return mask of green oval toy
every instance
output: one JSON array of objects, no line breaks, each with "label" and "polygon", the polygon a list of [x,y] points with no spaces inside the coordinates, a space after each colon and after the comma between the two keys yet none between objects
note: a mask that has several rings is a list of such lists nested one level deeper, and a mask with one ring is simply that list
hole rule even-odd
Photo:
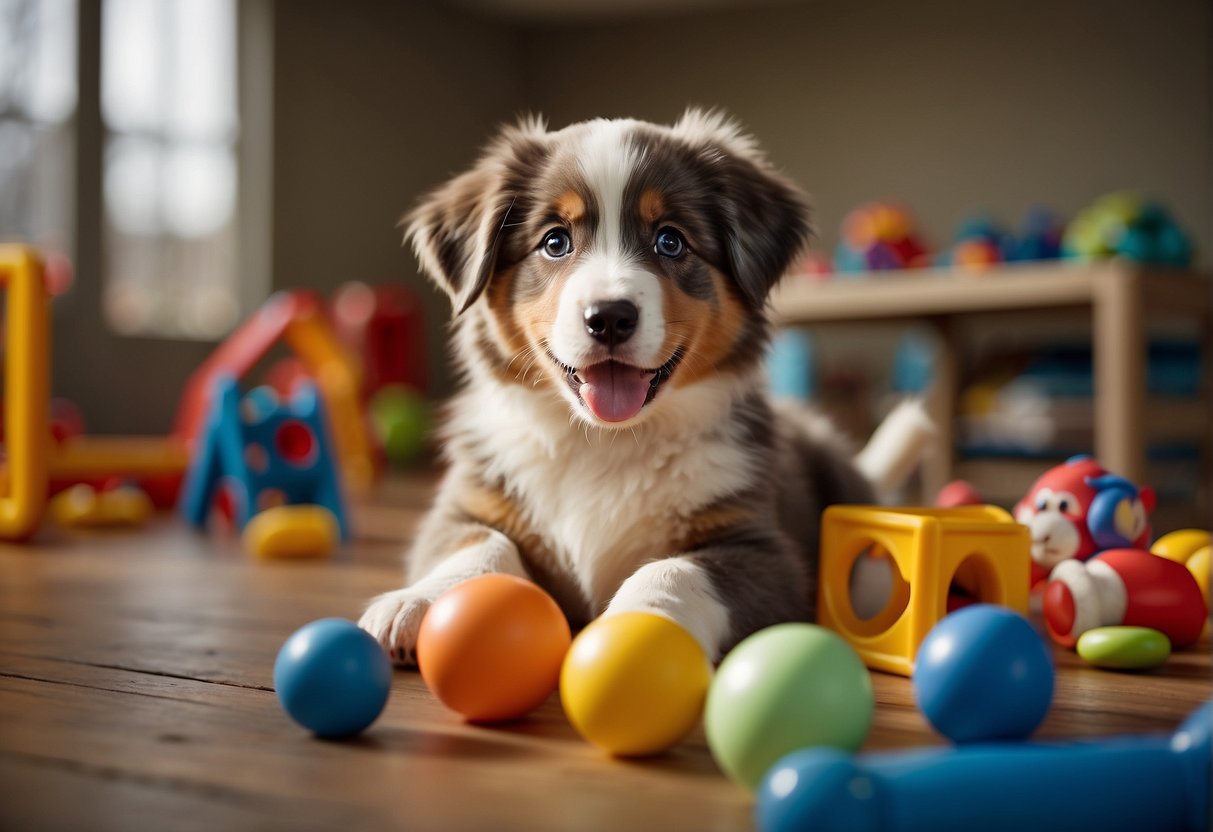
[{"label": "green oval toy", "polygon": [[1091,664],[1106,669],[1129,670],[1142,670],[1160,666],[1171,654],[1171,643],[1164,634],[1151,628],[1136,626],[1108,626],[1089,629],[1077,640],[1076,649],[1078,655]]},{"label": "green oval toy", "polygon": [[870,675],[856,653],[840,636],[820,626],[790,622],[764,629],[742,641],[725,657],[709,689],[704,716],[707,741],[718,764],[731,779],[753,791],[769,768],[787,753],[811,746],[830,746],[853,752],[862,745],[870,728],[874,707]]}]

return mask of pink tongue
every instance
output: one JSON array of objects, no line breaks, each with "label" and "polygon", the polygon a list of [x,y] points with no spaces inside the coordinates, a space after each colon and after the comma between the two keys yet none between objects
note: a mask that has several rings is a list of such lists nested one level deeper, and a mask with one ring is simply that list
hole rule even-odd
[{"label": "pink tongue", "polygon": [[579,391],[583,400],[597,417],[608,422],[621,422],[634,417],[644,405],[648,394],[652,374],[633,366],[612,361],[607,361],[582,369],[579,374],[584,382]]}]

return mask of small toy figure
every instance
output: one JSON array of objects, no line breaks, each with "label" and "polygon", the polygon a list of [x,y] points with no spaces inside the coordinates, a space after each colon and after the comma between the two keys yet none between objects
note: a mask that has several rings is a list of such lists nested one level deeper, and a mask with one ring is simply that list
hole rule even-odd
[{"label": "small toy figure", "polygon": [[1015,508],[1015,520],[1029,527],[1031,534],[1032,586],[1042,583],[1060,562],[1070,559],[1086,560],[1098,552],[1113,548],[1146,548],[1150,535],[1149,515],[1155,504],[1154,490],[1148,487],[1139,488],[1124,478],[1110,473],[1089,455],[1079,455],[1045,472],[1033,485]]},{"label": "small toy figure", "polygon": [[1120,625],[1152,628],[1163,633],[1177,649],[1198,642],[1209,613],[1196,578],[1183,564],[1140,549],[1125,548],[1108,550],[1084,562],[1066,560],[1054,569],[1044,590],[1043,607],[1046,629],[1056,643],[1072,648],[1083,634],[1095,628]]}]

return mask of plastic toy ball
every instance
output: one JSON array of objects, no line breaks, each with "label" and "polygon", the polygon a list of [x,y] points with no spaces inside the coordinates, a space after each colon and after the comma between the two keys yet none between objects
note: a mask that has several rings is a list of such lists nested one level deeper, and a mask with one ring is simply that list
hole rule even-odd
[{"label": "plastic toy ball", "polygon": [[980,505],[985,502],[980,493],[971,483],[963,480],[954,480],[945,485],[936,496],[934,503],[936,507],[952,507]]},{"label": "plastic toy ball", "polygon": [[624,612],[598,619],[583,630],[572,645],[561,672],[561,700],[570,723],[587,741],[617,756],[640,756],[660,753],[680,741],[697,724],[711,677],[711,666],[699,643],[681,626],[661,616],[643,612]]},{"label": "plastic toy ball", "polygon": [[473,722],[496,722],[520,718],[541,705],[557,687],[561,665],[571,640],[569,626],[557,603],[534,583],[511,575],[491,573],[465,581],[437,598],[421,623],[416,649],[420,672],[429,689],[448,707]]},{"label": "plastic toy ball", "polygon": [[417,393],[401,385],[392,385],[383,388],[372,397],[369,406],[370,419],[375,434],[388,461],[394,465],[403,466],[415,461],[424,448],[430,425],[429,413],[425,400]]},{"label": "plastic toy ball", "polygon": [[334,738],[354,735],[369,726],[382,712],[389,695],[392,672],[389,660],[377,641],[351,621],[338,618],[328,618],[312,622],[299,629],[285,642],[276,659],[273,674],[275,689],[282,707],[293,720],[321,737]]},{"label": "plastic toy ball", "polygon": [[858,750],[868,734],[874,710],[874,700],[869,673],[853,649],[838,635],[818,625],[791,623],[769,627],[745,639],[724,658],[708,695],[704,723],[709,747],[718,764],[731,779],[753,791],[776,760],[797,749],[812,746],[829,746],[848,751]]},{"label": "plastic toy ball", "polygon": [[928,634],[919,647],[912,679],[917,705],[936,730],[956,743],[1021,739],[1032,733],[1048,713],[1054,691],[1054,669],[1048,648],[1026,619],[1012,610],[988,604],[976,604],[944,617]]}]

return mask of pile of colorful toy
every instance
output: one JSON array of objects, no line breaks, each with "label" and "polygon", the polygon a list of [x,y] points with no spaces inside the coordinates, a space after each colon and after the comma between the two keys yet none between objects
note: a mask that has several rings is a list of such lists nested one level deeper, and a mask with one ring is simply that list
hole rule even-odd
[{"label": "pile of colorful toy", "polygon": [[[1037,207],[1029,210],[1018,230],[1013,232],[988,215],[976,215],[961,222],[950,245],[932,255],[917,230],[911,213],[901,205],[885,202],[868,202],[849,212],[842,221],[840,239],[833,256],[833,270],[841,274],[906,269],[932,265],[980,272],[998,264],[1069,258],[1087,260],[1120,257],[1139,262],[1182,267],[1192,262],[1192,243],[1186,234],[1162,204],[1129,192],[1107,194],[1076,215],[1068,225],[1047,209]],[[818,279],[828,273],[828,266],[820,256],[810,255],[794,271]]]},{"label": "pile of colorful toy", "polygon": [[952,246],[934,259],[937,266],[949,266],[968,271],[980,271],[1000,263],[1007,263],[1055,259],[1061,256],[1062,225],[1049,211],[1037,208],[1028,213],[1019,233],[1010,233],[989,217],[980,216],[971,218],[962,223],[955,234]]},{"label": "pile of colorful toy", "polygon": [[915,229],[912,217],[906,209],[889,203],[874,202],[860,206],[849,213],[843,221],[840,241],[834,255],[834,267],[837,272],[850,273],[911,268],[930,264],[926,250]]},{"label": "pile of colorful toy", "polygon": [[1119,256],[1140,262],[1180,267],[1189,265],[1192,258],[1192,245],[1186,234],[1162,204],[1123,191],[1103,196],[1076,215],[1067,228],[1063,242],[1064,256],[1085,260]]}]

